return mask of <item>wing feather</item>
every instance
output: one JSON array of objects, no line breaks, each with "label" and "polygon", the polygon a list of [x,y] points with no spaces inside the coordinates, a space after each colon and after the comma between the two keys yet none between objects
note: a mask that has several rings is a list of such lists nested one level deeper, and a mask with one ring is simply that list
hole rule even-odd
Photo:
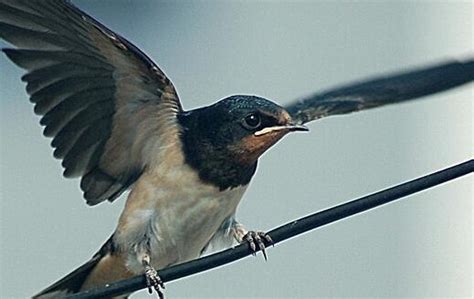
[{"label": "wing feather", "polygon": [[304,123],[321,118],[333,115],[345,114],[386,105],[414,99],[431,94],[439,92],[470,82],[474,81],[474,60],[470,59],[465,61],[451,61],[432,66],[399,73],[390,76],[380,77],[369,80],[347,85],[324,92],[315,94],[293,103],[286,107],[287,111],[291,114],[294,121],[298,123]]},{"label": "wing feather", "polygon": [[[68,123],[72,121],[72,119],[85,110],[94,112],[95,107],[103,108],[97,112],[105,111],[113,113],[113,94],[109,88],[96,88],[98,89],[86,90],[73,95],[65,99],[55,106],[44,115],[40,122],[45,128],[43,134],[48,137],[53,137]],[[80,101],[81,98],[85,99],[84,101]],[[88,108],[93,105],[96,105],[91,108]],[[102,112],[104,116],[106,114]]]},{"label": "wing feather", "polygon": [[176,92],[171,82],[155,63],[135,46],[68,2],[59,0],[34,1],[18,0],[0,0],[0,37],[17,47],[13,49],[2,49],[9,59],[28,71],[21,79],[27,83],[26,89],[30,97],[30,101],[35,104],[34,112],[42,116],[40,123],[45,126],[44,136],[53,137],[54,157],[61,158],[65,177],[81,176],[81,188],[88,203],[96,204],[106,200],[114,200],[136,180],[153,159],[159,158],[159,153],[154,156],[144,150],[178,143],[178,129],[176,116],[182,109]]}]

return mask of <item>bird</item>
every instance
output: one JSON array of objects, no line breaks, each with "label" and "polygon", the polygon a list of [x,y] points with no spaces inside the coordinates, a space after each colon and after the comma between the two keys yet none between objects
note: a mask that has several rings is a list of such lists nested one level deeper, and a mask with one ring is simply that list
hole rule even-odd
[{"label": "bird", "polygon": [[307,131],[306,123],[325,117],[354,112],[415,99],[474,81],[474,60],[450,61],[350,84],[302,98],[285,107],[267,99],[251,95],[233,95],[208,106],[187,111],[183,109],[175,87],[161,69],[146,55],[126,39],[103,25],[68,1],[54,0],[40,1],[0,0],[0,37],[16,47],[1,50],[14,63],[28,72],[21,79],[27,83],[26,90],[44,128],[44,136],[52,138],[53,156],[62,160],[65,177],[81,177],[80,186],[87,204],[96,205],[106,201],[112,202],[126,191],[130,190],[125,206],[112,235],[91,259],[65,277],[34,296],[40,298],[60,297],[97,287],[138,274],[146,274],[148,289],[163,297],[163,286],[156,270],[196,258],[215,248],[230,246],[236,242],[247,242],[252,251],[262,251],[266,258],[265,248],[273,241],[264,232],[247,230],[235,217],[236,209],[257,168],[258,158],[290,132]]}]

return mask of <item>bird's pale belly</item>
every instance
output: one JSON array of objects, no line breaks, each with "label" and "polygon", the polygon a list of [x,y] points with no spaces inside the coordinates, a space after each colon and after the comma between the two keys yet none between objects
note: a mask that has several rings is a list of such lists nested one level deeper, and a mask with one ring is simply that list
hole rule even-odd
[{"label": "bird's pale belly", "polygon": [[[178,180],[168,181],[169,176],[160,180],[141,178],[139,183],[130,195],[125,209],[121,217],[114,239],[120,249],[128,252],[127,265],[128,269],[135,273],[143,273],[143,266],[141,262],[144,250],[149,247],[151,256],[151,264],[157,269],[161,269],[170,265],[187,261],[197,257],[221,225],[225,219],[233,215],[246,187],[239,187],[222,191],[212,186],[202,183],[194,173],[184,169],[178,176]],[[182,184],[176,184],[179,180]]]}]

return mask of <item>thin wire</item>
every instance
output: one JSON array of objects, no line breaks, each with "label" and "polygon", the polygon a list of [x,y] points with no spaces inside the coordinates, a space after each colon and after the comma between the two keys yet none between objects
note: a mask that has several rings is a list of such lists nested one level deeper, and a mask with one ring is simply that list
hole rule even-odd
[{"label": "thin wire", "polygon": [[[360,198],[296,220],[268,232],[275,244],[282,241],[296,236],[305,232],[368,210],[393,201],[414,193],[424,190],[471,173],[474,171],[474,160],[467,161],[445,169]],[[177,279],[214,268],[237,260],[252,254],[248,244],[244,244],[222,251],[218,253],[185,263],[170,267],[159,271],[159,275],[164,282],[168,282]],[[86,291],[69,296],[66,298],[99,298],[116,296],[133,292],[146,287],[146,282],[144,274],[128,279],[109,284],[105,287]]]}]

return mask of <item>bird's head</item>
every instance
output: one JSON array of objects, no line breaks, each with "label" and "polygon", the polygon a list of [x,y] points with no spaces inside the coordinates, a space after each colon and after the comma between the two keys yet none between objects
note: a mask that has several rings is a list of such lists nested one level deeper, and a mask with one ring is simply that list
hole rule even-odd
[{"label": "bird's head", "polygon": [[289,113],[282,107],[266,99],[254,96],[232,96],[222,100],[207,108],[210,113],[207,125],[209,129],[206,131],[211,132],[208,139],[212,139],[216,146],[225,148],[235,161],[244,164],[253,164],[268,149],[288,133],[294,131],[304,131],[308,130],[306,127],[292,123]]},{"label": "bird's head", "polygon": [[264,152],[288,133],[294,131],[308,131],[305,126],[294,124],[288,112],[280,106],[266,99],[254,96],[237,95],[226,98],[210,106],[184,113],[180,118],[183,128],[183,139],[187,160],[199,170],[205,168],[217,168],[221,169],[229,168],[225,171],[231,172],[252,169],[252,176],[255,170],[257,160]]}]

